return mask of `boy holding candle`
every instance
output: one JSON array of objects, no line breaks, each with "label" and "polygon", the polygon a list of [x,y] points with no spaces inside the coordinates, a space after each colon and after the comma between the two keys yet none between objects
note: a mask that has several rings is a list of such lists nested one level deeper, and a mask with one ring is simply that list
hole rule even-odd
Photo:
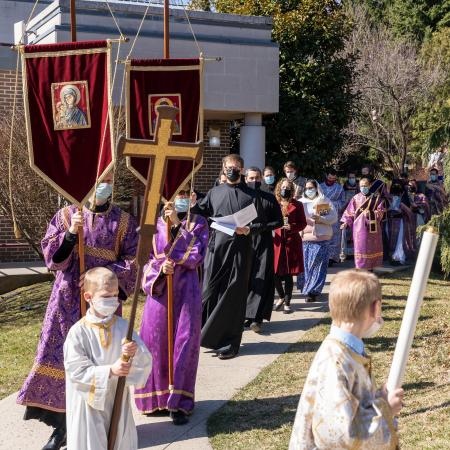
[{"label": "boy holding candle", "polygon": [[394,449],[399,445],[393,417],[399,413],[402,407],[403,389],[396,389],[388,393],[385,387],[376,391],[372,378],[370,357],[365,353],[363,339],[373,336],[382,326],[381,311],[381,286],[376,276],[365,271],[357,270],[347,270],[337,274],[331,284],[329,298],[331,316],[333,321],[329,335],[325,338],[314,359],[303,389],[296,416],[290,443],[289,450],[324,449],[376,448],[380,450]]}]

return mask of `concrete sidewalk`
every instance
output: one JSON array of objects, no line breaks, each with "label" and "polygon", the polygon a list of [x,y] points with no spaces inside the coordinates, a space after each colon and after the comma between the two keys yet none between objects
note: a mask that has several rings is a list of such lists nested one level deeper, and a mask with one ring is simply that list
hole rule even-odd
[{"label": "concrete sidewalk", "polygon": [[[196,390],[196,409],[188,424],[180,427],[174,427],[168,417],[149,418],[135,413],[135,419],[138,431],[140,449],[201,450],[211,449],[207,436],[207,418],[230,399],[234,394],[257,376],[260,371],[270,364],[293,343],[299,341],[304,333],[315,324],[326,314],[327,302],[305,303],[296,292],[292,304],[294,313],[286,316],[280,312],[273,312],[271,323],[265,323],[262,335],[248,330],[244,333],[241,350],[237,358],[223,362],[204,349],[201,351]],[[39,450],[46,442],[51,432],[50,428],[35,421],[23,422],[22,417],[25,408],[15,404],[16,393],[0,401],[0,449],[5,450]],[[337,268],[333,267],[329,271],[325,293]],[[338,266],[340,270],[350,267],[349,262]],[[328,295],[324,295],[322,300],[326,300]]]}]

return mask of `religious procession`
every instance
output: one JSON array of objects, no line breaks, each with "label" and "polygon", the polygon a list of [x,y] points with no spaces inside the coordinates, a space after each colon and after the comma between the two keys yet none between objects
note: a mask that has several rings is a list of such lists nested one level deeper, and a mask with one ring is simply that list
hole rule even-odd
[{"label": "religious procession", "polygon": [[449,106],[450,66],[448,5],[439,1],[420,2],[414,10],[409,0],[371,1],[131,0],[0,0],[0,449],[130,450],[145,449],[219,450],[408,449],[447,449],[450,438],[449,336],[450,212]]}]

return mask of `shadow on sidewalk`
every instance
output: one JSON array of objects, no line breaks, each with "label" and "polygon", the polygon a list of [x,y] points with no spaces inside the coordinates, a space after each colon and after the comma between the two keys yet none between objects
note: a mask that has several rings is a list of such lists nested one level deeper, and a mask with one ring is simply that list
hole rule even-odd
[{"label": "shadow on sidewalk", "polygon": [[165,417],[150,417],[147,419],[149,423],[137,424],[138,438],[138,449],[147,448],[166,444],[170,444],[179,441],[185,441],[186,448],[189,448],[189,440],[198,438],[207,437],[206,426],[206,421],[208,417],[226,403],[226,400],[208,400],[196,402],[194,412],[186,425],[180,426],[174,426],[169,416]]},{"label": "shadow on sidewalk", "polygon": [[299,312],[295,309],[293,314],[288,315],[293,318],[290,320],[276,320],[276,314],[283,314],[281,313],[277,313],[273,314],[271,322],[263,322],[262,332],[258,335],[263,336],[269,336],[273,334],[286,333],[297,331],[304,331],[309,329],[313,326],[318,322],[318,318],[303,318],[295,319],[295,312]]}]

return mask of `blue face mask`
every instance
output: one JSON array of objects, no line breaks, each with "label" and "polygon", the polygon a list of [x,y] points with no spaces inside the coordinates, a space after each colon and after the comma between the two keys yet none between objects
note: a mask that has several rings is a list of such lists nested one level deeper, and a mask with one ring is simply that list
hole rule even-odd
[{"label": "blue face mask", "polygon": [[265,176],[264,179],[265,183],[269,185],[270,185],[274,184],[275,180],[275,177],[272,175],[268,176]]},{"label": "blue face mask", "polygon": [[174,203],[175,205],[175,209],[178,213],[182,213],[187,212],[190,206],[190,199],[188,198],[176,198]]},{"label": "blue face mask", "polygon": [[354,178],[348,178],[348,181],[351,186],[354,186],[356,183],[356,179]]},{"label": "blue face mask", "polygon": [[368,195],[369,193],[369,189],[370,191],[369,187],[366,186],[360,187],[361,194],[362,192],[364,195]]},{"label": "blue face mask", "polygon": [[102,201],[106,201],[112,194],[112,185],[108,183],[99,183],[96,189],[96,200]]},{"label": "blue face mask", "polygon": [[305,191],[305,195],[309,198],[311,199],[315,197],[317,192],[317,190],[315,189],[306,189]]},{"label": "blue face mask", "polygon": [[431,181],[435,182],[435,180],[436,182],[438,178],[436,174],[435,176],[434,174],[430,176]]}]

